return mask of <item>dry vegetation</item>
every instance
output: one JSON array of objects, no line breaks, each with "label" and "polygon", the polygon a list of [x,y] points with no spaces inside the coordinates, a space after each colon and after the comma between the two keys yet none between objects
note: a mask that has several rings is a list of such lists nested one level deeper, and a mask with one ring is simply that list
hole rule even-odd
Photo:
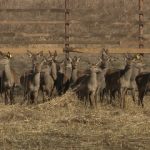
[{"label": "dry vegetation", "polygon": [[[107,45],[111,45],[111,47],[137,47],[138,37],[138,1],[134,0],[82,0],[71,0],[70,2],[71,12],[70,19],[72,23],[70,27],[70,37],[71,43],[96,43],[98,45],[92,44],[92,47],[99,47]],[[62,11],[60,12],[56,10],[50,11],[43,9],[58,8],[64,8],[64,0],[24,0],[10,0],[12,1],[1,0],[0,3],[0,43],[13,45],[35,43],[45,43],[43,44],[52,43],[59,43],[64,44],[64,12]],[[149,47],[150,32],[149,15],[149,0],[144,0],[144,29],[145,47]],[[82,47],[90,46],[89,45],[83,44]]]},{"label": "dry vegetation", "polygon": [[122,149],[126,150],[129,149],[133,150],[146,149],[148,150],[150,146],[150,113],[149,109],[150,105],[149,98],[148,96],[145,100],[146,104],[144,109],[140,108],[136,105],[134,105],[130,98],[127,98],[127,102],[128,106],[125,110],[121,110],[116,105],[115,107],[104,104],[99,105],[96,110],[92,110],[84,107],[83,103],[76,99],[76,98],[72,93],[68,93],[61,97],[52,100],[44,104],[40,104],[36,106],[21,106],[19,103],[14,106],[4,106],[2,103],[0,106],[0,149],[10,150],[11,149],[15,150],[22,149],[20,150],[35,149],[43,150],[52,149],[99,149],[106,150],[111,149],[118,150]]}]

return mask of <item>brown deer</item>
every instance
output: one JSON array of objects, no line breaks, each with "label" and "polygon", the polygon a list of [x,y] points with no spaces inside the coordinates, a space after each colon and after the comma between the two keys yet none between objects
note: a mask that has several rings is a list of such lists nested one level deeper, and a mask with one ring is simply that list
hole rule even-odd
[{"label": "brown deer", "polygon": [[31,58],[32,64],[32,69],[26,72],[22,75],[21,75],[20,79],[20,83],[24,89],[24,96],[25,98],[25,94],[27,93],[27,84],[28,80],[35,70],[35,65],[39,60],[40,59],[44,58],[43,57],[43,51],[41,51],[36,53],[30,52],[32,51],[27,50],[27,55]]},{"label": "brown deer", "polygon": [[50,51],[49,54],[51,55],[47,58],[45,58],[46,60],[46,68],[42,71],[40,79],[41,80],[40,87],[41,90],[43,94],[43,101],[45,101],[45,93],[47,94],[49,99],[50,99],[51,96],[53,96],[53,94],[56,94],[54,90],[56,90],[57,73],[57,62],[56,64],[57,58],[56,59],[57,55],[57,52],[55,51],[53,55]]},{"label": "brown deer", "polygon": [[80,82],[73,90],[75,93],[76,91],[76,93],[80,99],[84,99],[86,103],[87,99],[90,103],[91,108],[92,107],[96,107],[97,105],[97,100],[98,84],[99,86],[97,79],[97,73],[100,72],[98,73],[102,72],[102,68],[101,70],[97,65],[96,63],[96,65],[92,65],[90,68],[90,73],[85,75],[84,76]]},{"label": "brown deer", "polygon": [[57,81],[56,85],[57,87],[58,95],[62,95],[62,94],[66,93],[66,92],[70,87],[71,80],[72,74],[72,59],[70,56],[69,58],[65,58],[65,60],[63,60],[63,61],[59,63],[59,68],[58,72],[57,76],[58,74]]},{"label": "brown deer", "polygon": [[2,92],[4,92],[5,96],[5,105],[6,103],[7,105],[10,100],[10,104],[14,104],[15,103],[14,96],[14,92],[15,84],[17,80],[15,71],[11,68],[10,64],[10,60],[11,60],[12,56],[9,51],[7,54],[6,54],[0,51],[0,64],[4,65],[4,72],[3,70],[2,75],[1,84]]},{"label": "brown deer", "polygon": [[149,91],[150,93],[150,74],[148,71],[147,73],[143,73],[137,76],[136,81],[138,88],[138,95],[139,93],[138,98],[138,105],[142,105],[140,106],[144,107],[144,102],[143,104],[144,97]]},{"label": "brown deer", "polygon": [[73,85],[74,85],[79,77],[80,75],[81,77],[81,73],[78,68],[79,62],[80,62],[80,58],[79,58],[75,56],[74,57],[72,60],[72,71],[70,84]]},{"label": "brown deer", "polygon": [[27,88],[26,86],[26,91],[24,99],[25,100],[27,99],[28,104],[31,104],[29,103],[33,104],[33,103],[37,104],[38,100],[38,96],[40,87],[40,79],[41,69],[45,61],[45,59],[44,59],[39,63],[37,63],[35,64],[33,73],[28,76],[28,80],[26,80],[26,84]]},{"label": "brown deer", "polygon": [[116,98],[115,97],[115,93],[118,92],[120,94],[121,98],[120,106],[123,108],[125,107],[125,96],[128,90],[130,89],[132,94],[133,99],[135,102],[135,92],[137,88],[136,85],[136,78],[140,72],[141,68],[143,67],[143,63],[138,60],[134,57],[133,57],[129,54],[125,56],[126,62],[125,68],[117,71],[107,73],[106,76],[106,87],[109,92],[111,97],[110,98],[110,102],[112,101],[112,97]]}]

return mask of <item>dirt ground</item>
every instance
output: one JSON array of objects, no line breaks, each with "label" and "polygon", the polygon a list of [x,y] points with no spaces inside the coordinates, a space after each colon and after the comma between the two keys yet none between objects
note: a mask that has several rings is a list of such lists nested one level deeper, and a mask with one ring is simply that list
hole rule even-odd
[{"label": "dirt ground", "polygon": [[[127,96],[127,105],[125,110],[121,110],[118,105],[117,99],[112,106],[105,103],[99,104],[98,108],[94,110],[84,106],[82,102],[78,100],[74,94],[69,92],[63,96],[55,98],[50,101],[43,104],[29,106],[23,105],[19,105],[22,99],[21,92],[16,91],[16,101],[17,103],[13,106],[5,106],[3,103],[3,99],[1,99],[0,108],[0,149],[9,150],[40,150],[63,149],[82,149],[89,150],[93,149],[108,150],[149,150],[150,146],[150,100],[149,102],[150,97],[148,96],[144,99],[145,104],[145,108],[138,107],[137,104],[134,104],[130,96]],[[20,75],[31,67],[31,62],[26,54],[21,53],[14,55],[11,66],[15,69],[19,77]],[[88,66],[86,61],[89,60],[93,62],[97,61],[98,54],[86,53],[81,54],[74,54],[81,57],[81,63],[80,68],[83,69]],[[120,59],[112,64],[116,68],[122,68],[123,64],[123,59],[122,54],[114,55]],[[146,69],[149,71],[150,58],[149,54],[144,56],[144,61],[147,65]],[[59,59],[62,59],[63,55],[59,55]]]}]

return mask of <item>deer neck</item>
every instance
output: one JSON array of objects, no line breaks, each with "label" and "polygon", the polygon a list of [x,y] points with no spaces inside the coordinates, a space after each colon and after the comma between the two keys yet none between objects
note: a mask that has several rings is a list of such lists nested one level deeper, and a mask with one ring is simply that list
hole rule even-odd
[{"label": "deer neck", "polygon": [[46,65],[45,72],[43,73],[50,75],[51,74],[51,70],[49,65]]},{"label": "deer neck", "polygon": [[132,73],[131,80],[135,80],[138,75],[140,74],[141,70],[141,69],[136,66],[134,66],[132,70]]},{"label": "deer neck", "polygon": [[33,84],[36,86],[40,86],[40,72],[38,72],[34,74],[33,80]]},{"label": "deer neck", "polygon": [[91,72],[90,81],[92,84],[97,84],[97,73],[95,72]]},{"label": "deer neck", "polygon": [[124,75],[123,76],[125,80],[130,80],[131,79],[133,67],[132,66],[130,67],[127,65],[126,64],[124,71]]},{"label": "deer neck", "polygon": [[72,71],[72,80],[75,82],[77,79],[77,75],[78,71],[77,68],[74,68]]},{"label": "deer neck", "polygon": [[58,79],[57,78],[57,67],[55,62],[52,62],[51,67],[51,73],[54,80]]},{"label": "deer neck", "polygon": [[5,65],[5,70],[4,68],[6,79],[8,80],[12,78],[12,74],[10,66],[10,64],[9,63]]}]

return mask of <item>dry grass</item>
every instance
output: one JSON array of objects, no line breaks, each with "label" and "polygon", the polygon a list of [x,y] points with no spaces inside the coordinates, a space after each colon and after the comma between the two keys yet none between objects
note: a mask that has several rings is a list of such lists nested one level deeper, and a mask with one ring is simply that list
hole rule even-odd
[{"label": "dry grass", "polygon": [[18,150],[18,149],[25,150],[34,149],[38,150],[59,149],[100,149],[104,150],[113,149],[129,149],[133,150],[140,149],[149,149],[150,145],[150,113],[149,108],[150,106],[149,97],[146,98],[145,103],[146,104],[144,109],[137,106],[132,103],[131,98],[127,97],[127,108],[124,110],[104,104],[98,106],[97,110],[92,110],[88,108],[85,108],[83,104],[71,93],[67,93],[67,94],[61,97],[54,99],[49,102],[35,106],[22,106],[18,104],[14,106],[4,106],[2,103],[0,106],[0,149],[11,150],[9,149]]}]

